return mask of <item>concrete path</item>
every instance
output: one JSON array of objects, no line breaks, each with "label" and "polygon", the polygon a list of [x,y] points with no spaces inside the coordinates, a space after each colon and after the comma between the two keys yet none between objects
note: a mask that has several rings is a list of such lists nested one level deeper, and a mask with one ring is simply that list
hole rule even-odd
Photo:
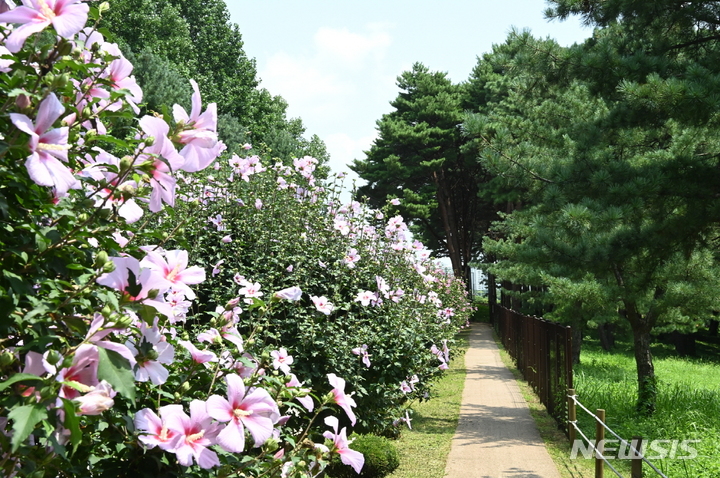
[{"label": "concrete path", "polygon": [[446,478],[560,478],[560,474],[546,450],[527,405],[511,372],[502,364],[489,324],[473,324],[470,339],[470,346],[464,359],[467,373],[463,394],[458,427],[454,436],[445,472]]}]

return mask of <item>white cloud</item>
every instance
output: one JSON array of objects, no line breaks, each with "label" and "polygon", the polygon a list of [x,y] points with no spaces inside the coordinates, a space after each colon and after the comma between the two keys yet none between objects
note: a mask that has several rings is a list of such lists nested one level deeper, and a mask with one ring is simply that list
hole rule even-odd
[{"label": "white cloud", "polygon": [[[326,26],[315,29],[313,48],[309,51],[292,55],[284,51],[274,52],[259,68],[259,75],[262,80],[261,86],[268,89],[273,95],[281,95],[288,103],[288,117],[301,117],[309,134],[318,134],[325,142],[332,159],[330,164],[335,172],[348,171],[347,165],[354,159],[364,158],[363,151],[369,148],[374,138],[374,134],[358,138],[370,129],[395,93],[389,89],[393,87],[395,72],[391,75],[385,56],[392,42],[388,24],[368,24],[360,31],[352,31],[347,28],[331,28]],[[366,125],[358,132],[358,118]]]},{"label": "white cloud", "polygon": [[358,138],[354,138],[346,133],[339,133],[331,134],[323,138],[332,156],[329,164],[334,172],[347,172],[353,174],[347,165],[351,164],[353,159],[365,159],[364,151],[368,150],[377,136],[376,130],[373,134],[368,135]]},{"label": "white cloud", "polygon": [[374,141],[378,136],[376,131],[372,134],[358,138],[354,138],[345,133],[337,133],[328,135],[323,138],[331,155],[329,165],[333,173],[346,173],[340,198],[343,203],[349,202],[352,198],[351,191],[354,183],[358,186],[364,185],[365,181],[359,178],[359,176],[349,168],[349,164],[351,164],[353,159],[365,159],[364,151],[369,149]]},{"label": "white cloud", "polygon": [[388,48],[392,42],[391,36],[378,25],[370,25],[366,34],[353,33],[346,28],[338,29],[323,27],[316,32],[314,39],[320,57],[327,56],[330,61],[340,61],[344,67],[355,69],[361,68],[368,57],[377,60],[382,60]]},{"label": "white cloud", "polygon": [[319,97],[332,96],[352,93],[352,85],[348,84],[329,71],[324,71],[321,65],[314,64],[315,62],[302,58],[293,58],[284,52],[279,52],[269,58],[261,73],[262,85],[274,94],[279,94],[292,104],[295,101],[305,102]]}]

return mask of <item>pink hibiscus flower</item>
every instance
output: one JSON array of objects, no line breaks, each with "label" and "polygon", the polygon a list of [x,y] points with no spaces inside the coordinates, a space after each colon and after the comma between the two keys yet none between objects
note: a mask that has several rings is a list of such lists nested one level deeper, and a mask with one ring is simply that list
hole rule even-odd
[{"label": "pink hibiscus flower", "polygon": [[180,340],[177,342],[184,347],[190,354],[194,362],[201,364],[209,362],[217,362],[217,355],[211,351],[205,350],[200,350],[193,344],[190,341]]},{"label": "pink hibiscus flower", "polygon": [[334,305],[330,302],[329,302],[327,298],[323,296],[318,297],[316,296],[311,296],[312,301],[318,311],[323,313],[326,315],[330,315],[334,309]]},{"label": "pink hibiscus flower", "polygon": [[363,363],[369,368],[371,365],[370,358],[369,360],[370,355],[368,353],[368,347],[365,343],[361,347],[353,348],[352,351],[353,354],[361,356],[362,358]]},{"label": "pink hibiscus flower", "polygon": [[79,346],[74,355],[72,365],[69,367],[61,369],[56,379],[61,382],[74,382],[75,387],[68,385],[63,385],[60,390],[59,397],[70,399],[74,399],[80,396],[81,392],[77,388],[86,388],[89,393],[98,383],[97,373],[99,360],[98,350],[96,346],[88,344],[83,344]]},{"label": "pink hibiscus flower", "polygon": [[334,402],[342,408],[346,413],[351,421],[352,425],[354,426],[356,422],[356,417],[351,407],[356,407],[357,405],[353,398],[345,393],[345,380],[331,373],[327,375],[330,385],[334,387],[331,391]]},{"label": "pink hibiscus flower", "polygon": [[272,364],[275,370],[279,369],[287,375],[290,371],[290,366],[294,360],[292,356],[288,355],[286,348],[281,348],[278,350],[274,350],[270,353],[273,360]]},{"label": "pink hibiscus flower", "polygon": [[301,388],[303,383],[299,381],[295,375],[291,373],[289,375],[292,379],[286,383],[286,387],[291,388],[297,388],[301,395],[296,397],[296,398],[308,411],[312,411],[314,408],[314,403],[313,399],[310,395],[306,395],[310,392],[310,389],[305,388]]},{"label": "pink hibiscus flower", "polygon": [[196,297],[189,285],[201,283],[205,280],[205,272],[203,268],[197,266],[187,267],[188,261],[188,255],[187,251],[181,250],[172,250],[170,251],[165,251],[164,255],[154,251],[148,252],[145,258],[141,261],[141,265],[157,272],[161,277],[165,279],[174,290],[183,292],[187,298],[191,300]]},{"label": "pink hibiscus flower", "polygon": [[146,408],[136,413],[134,420],[135,428],[146,433],[141,435],[137,438],[149,448],[153,448],[158,445],[161,449],[171,451],[178,445],[182,435],[174,430],[168,428],[163,418],[175,414],[183,413],[182,405],[168,405],[159,408],[160,417],[151,410]]},{"label": "pink hibiscus flower", "polygon": [[362,453],[349,448],[351,442],[347,437],[345,427],[338,433],[339,420],[336,417],[330,416],[325,418],[325,423],[333,429],[334,433],[327,431],[323,433],[324,437],[333,442],[333,448],[329,451],[339,453],[342,463],[350,466],[359,474],[364,464],[364,457]]},{"label": "pink hibiscus flower", "polygon": [[163,417],[168,429],[173,431],[179,435],[172,450],[176,455],[179,463],[184,466],[191,466],[194,459],[201,468],[206,469],[221,465],[216,453],[208,448],[215,444],[219,429],[218,424],[213,423],[206,409],[206,402],[199,400],[193,400],[190,404],[190,417],[181,410],[173,409],[165,413]]},{"label": "pink hibiscus flower", "polygon": [[14,53],[19,51],[28,37],[34,33],[40,32],[52,24],[58,35],[64,38],[71,38],[82,29],[85,25],[89,8],[82,0],[23,0],[24,5],[0,14],[0,22],[7,23],[18,23],[22,25],[12,31],[5,44],[9,51]]},{"label": "pink hibiscus flower", "polygon": [[63,163],[68,161],[68,127],[50,129],[55,121],[61,116],[65,108],[54,94],[50,93],[40,104],[35,123],[24,114],[10,113],[11,121],[16,127],[31,136],[29,146],[31,154],[24,163],[30,177],[37,185],[54,187],[58,195],[62,196],[70,189],[76,189],[80,187],[80,183],[71,172]]},{"label": "pink hibiscus flower", "polygon": [[217,130],[217,108],[215,103],[208,104],[205,112],[201,114],[201,95],[197,84],[194,80],[190,80],[194,91],[192,98],[192,106],[190,115],[179,105],[173,105],[174,120],[185,128],[178,135],[177,140],[184,146],[180,153],[185,159],[182,169],[188,172],[195,172],[206,168],[225,149],[225,145],[218,141]]},{"label": "pink hibiscus flower", "polygon": [[211,417],[221,422],[227,422],[226,426],[217,436],[217,443],[226,451],[239,453],[243,451],[245,447],[244,429],[246,426],[254,440],[254,446],[259,447],[271,437],[273,430],[273,426],[280,418],[278,406],[266,390],[258,388],[246,390],[244,383],[241,377],[235,374],[230,374],[226,376],[227,390],[227,399],[217,395],[210,396],[207,401],[207,411]]}]

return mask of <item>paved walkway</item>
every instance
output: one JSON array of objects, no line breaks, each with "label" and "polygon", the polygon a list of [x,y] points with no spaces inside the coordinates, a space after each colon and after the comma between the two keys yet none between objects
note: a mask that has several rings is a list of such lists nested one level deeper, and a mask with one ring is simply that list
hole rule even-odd
[{"label": "paved walkway", "polygon": [[527,405],[511,372],[502,364],[489,324],[472,324],[469,349],[464,357],[467,373],[460,412],[459,423],[452,444],[445,472],[445,478],[560,478],[560,474],[546,450]]}]

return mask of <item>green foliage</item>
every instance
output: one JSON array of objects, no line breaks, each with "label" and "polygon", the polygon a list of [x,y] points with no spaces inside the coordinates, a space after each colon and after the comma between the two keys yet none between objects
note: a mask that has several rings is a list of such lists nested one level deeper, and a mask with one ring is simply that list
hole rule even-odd
[{"label": "green foliage", "polygon": [[162,112],[162,106],[179,104],[189,111],[190,105],[188,100],[192,93],[188,80],[173,63],[160,54],[152,52],[148,47],[135,54],[129,48],[125,55],[134,66],[134,71],[138,84],[142,85],[144,91],[143,104],[149,111]]},{"label": "green foliage", "polygon": [[352,441],[352,449],[358,451],[363,454],[365,461],[360,474],[355,473],[353,469],[341,463],[339,457],[336,457],[327,468],[327,476],[334,478],[353,478],[357,477],[378,478],[384,477],[395,470],[399,465],[399,455],[396,447],[392,440],[385,437],[374,435],[355,435],[350,437]]}]

